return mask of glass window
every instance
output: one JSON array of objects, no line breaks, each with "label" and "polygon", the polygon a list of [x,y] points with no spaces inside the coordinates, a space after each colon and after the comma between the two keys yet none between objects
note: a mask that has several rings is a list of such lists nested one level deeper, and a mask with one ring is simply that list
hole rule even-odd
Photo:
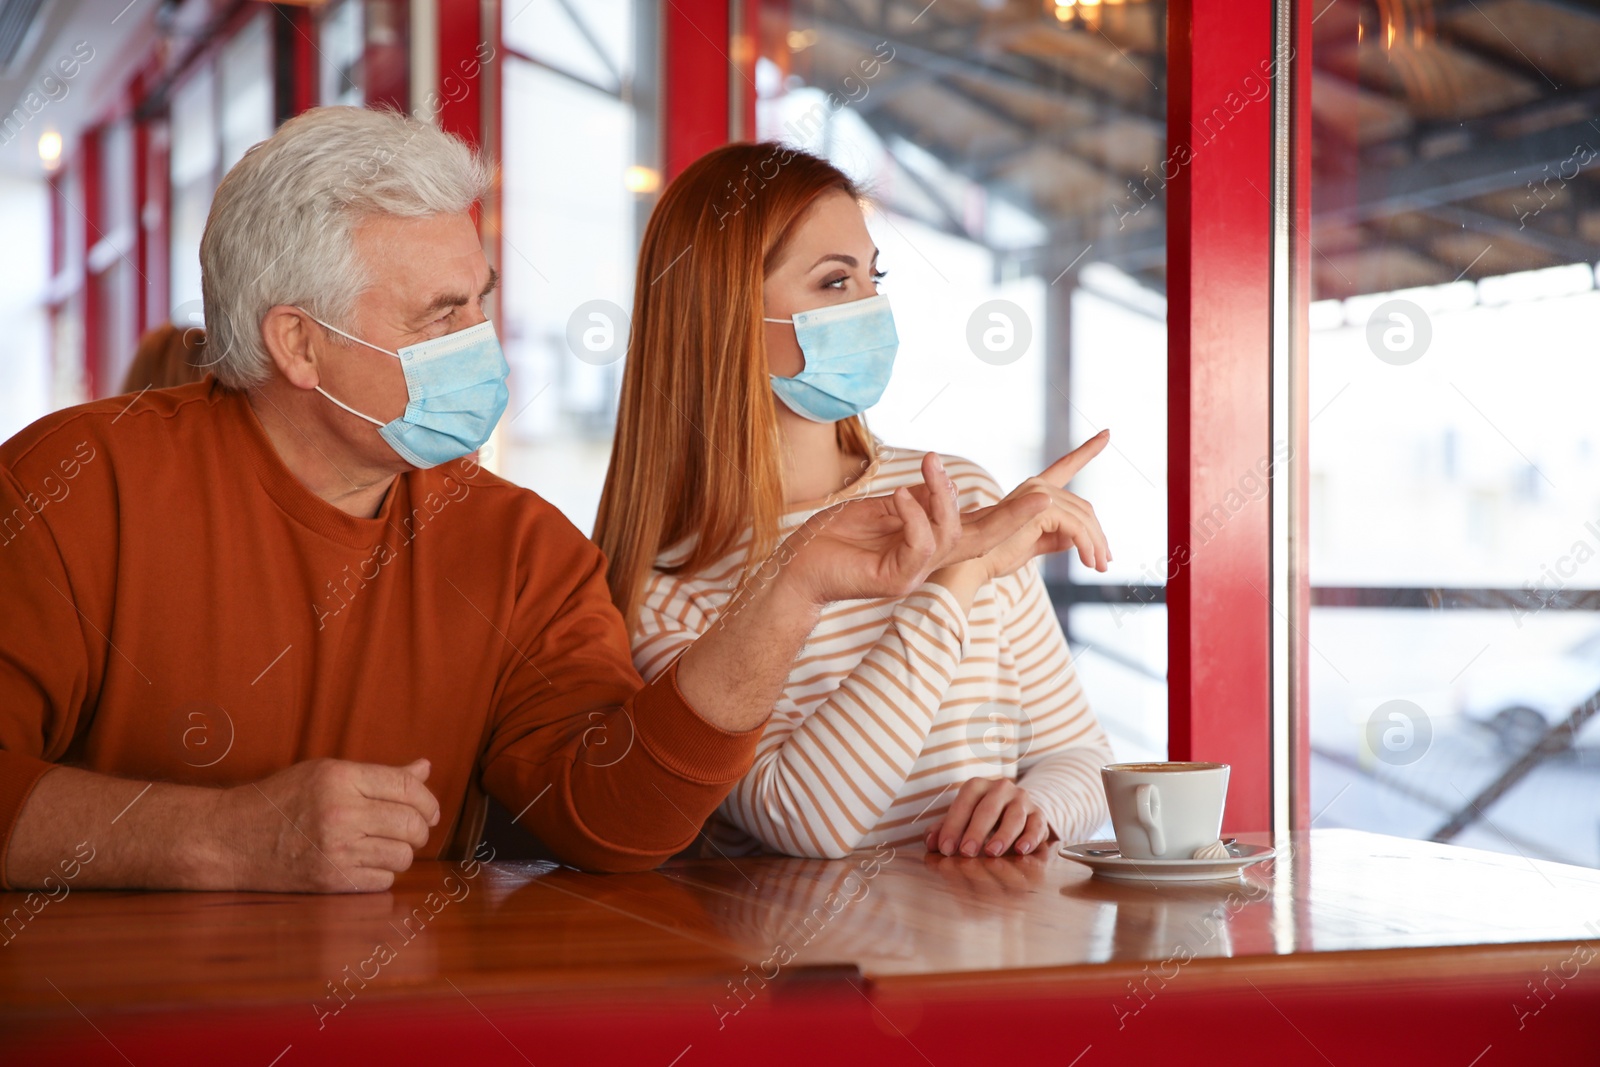
[{"label": "glass window", "polygon": [[214,191],[223,174],[237,162],[251,146],[271,136],[274,130],[274,73],[270,13],[264,11],[248,20],[209,57],[198,62],[172,96],[169,117],[169,162],[171,181],[170,228],[170,317],[186,325],[199,324],[201,300],[199,248]]},{"label": "glass window", "polygon": [[137,255],[133,186],[127,176],[134,171],[133,133],[131,121],[123,120],[108,125],[90,135],[98,138],[98,239],[90,249],[86,261],[96,300],[97,390],[101,395],[119,393],[122,379],[138,342],[137,323],[138,278],[133,258]]},{"label": "glass window", "polygon": [[1600,317],[1600,179],[1592,91],[1600,45],[1600,13],[1575,6],[1487,4],[1432,10],[1365,2],[1331,7],[1317,20],[1313,90],[1312,305],[1310,343],[1311,801],[1319,826],[1342,825],[1600,866],[1600,724],[1589,718],[1600,683],[1600,450],[1592,408],[1600,387],[1592,330]]},{"label": "glass window", "polygon": [[170,287],[172,308],[201,300],[199,248],[211,200],[218,179],[219,143],[216,109],[216,87],[211,64],[203,63],[188,77],[173,95],[171,106],[171,200]]},{"label": "glass window", "polygon": [[270,136],[274,129],[272,51],[268,28],[268,12],[262,12],[251,19],[220,51],[218,65],[221,115],[220,128],[221,171],[225,174],[248,148]]},{"label": "glass window", "polygon": [[[338,0],[323,7],[318,16],[317,53],[319,102],[324,105],[385,105],[400,110],[409,110],[409,0]],[[463,17],[466,13],[462,7],[451,6],[443,17]]]},{"label": "glass window", "polygon": [[7,234],[8,254],[0,263],[0,320],[7,324],[5,387],[0,393],[0,440],[7,439],[52,409],[49,376],[50,366],[48,298],[50,284],[52,183],[40,178],[0,177],[0,232]]},{"label": "glass window", "polygon": [[502,44],[530,59],[596,85],[620,86],[634,64],[635,0],[589,0],[581,5],[565,0],[517,0],[506,5]]},{"label": "glass window", "polygon": [[[756,73],[758,134],[820,152],[869,187],[878,205],[868,223],[880,249],[902,344],[889,391],[867,419],[874,433],[891,445],[951,452],[979,462],[1008,489],[1108,425],[1114,444],[1081,474],[1072,488],[1094,503],[1117,557],[1105,576],[1058,557],[1046,570],[1088,693],[1121,758],[1164,758],[1166,751],[1166,619],[1160,596],[1166,570],[1164,198],[1147,183],[1162,163],[1165,143],[1165,6],[1160,2],[936,5],[891,2],[865,6],[845,0],[767,0],[762,6]],[[1149,584],[1155,593],[1131,600],[1128,587]]]},{"label": "glass window", "polygon": [[[659,183],[655,114],[642,102],[655,100],[652,65],[636,63],[636,39],[653,52],[653,27],[641,21],[653,4],[613,3],[507,6],[503,28],[502,197],[501,268],[504,278],[499,326],[512,372],[509,412],[501,424],[498,470],[555,503],[581,530],[591,530],[608,459],[632,298],[634,260],[643,226]],[[589,59],[558,68],[546,59],[553,40],[569,41]]]},{"label": "glass window", "polygon": [[319,101],[324,105],[345,105],[360,106],[363,102],[363,77],[361,65],[364,51],[361,0],[340,0],[324,9],[319,21]]},{"label": "glass window", "polygon": [[57,271],[51,283],[52,292],[64,295],[52,307],[50,350],[52,362],[51,409],[68,406],[89,400],[85,371],[84,306],[82,279],[84,275],[84,244],[86,221],[80,158],[65,167],[52,185],[52,212],[59,221]]}]

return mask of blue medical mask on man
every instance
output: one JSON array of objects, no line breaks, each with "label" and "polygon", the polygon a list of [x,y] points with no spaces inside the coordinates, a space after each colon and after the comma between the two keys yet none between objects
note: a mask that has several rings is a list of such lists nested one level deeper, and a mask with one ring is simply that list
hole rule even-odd
[{"label": "blue medical mask on man", "polygon": [[862,299],[797,313],[789,319],[763,317],[765,322],[792,323],[805,361],[803,371],[791,377],[769,376],[774,393],[794,412],[815,422],[833,422],[860,414],[881,399],[890,378],[899,341],[887,295],[876,295]]},{"label": "blue medical mask on man", "polygon": [[310,316],[330,331],[401,360],[410,402],[400,417],[386,423],[354,409],[317,386],[317,391],[344,410],[377,426],[381,437],[403,460],[418,468],[430,468],[472,453],[484,445],[506,408],[509,396],[505,383],[509,370],[491,320],[391,352]]}]

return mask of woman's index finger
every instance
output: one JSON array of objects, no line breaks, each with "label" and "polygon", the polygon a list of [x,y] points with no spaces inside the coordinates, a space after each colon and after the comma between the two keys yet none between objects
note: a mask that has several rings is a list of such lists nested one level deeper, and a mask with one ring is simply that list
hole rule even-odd
[{"label": "woman's index finger", "polygon": [[1109,445],[1110,431],[1106,428],[1076,449],[1055,461],[1040,475],[1041,479],[1053,485],[1065,487],[1078,472]]}]

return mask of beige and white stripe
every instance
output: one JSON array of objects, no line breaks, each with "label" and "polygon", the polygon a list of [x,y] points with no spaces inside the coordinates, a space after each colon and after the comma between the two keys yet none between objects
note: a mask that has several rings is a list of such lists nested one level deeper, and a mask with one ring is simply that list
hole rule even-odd
[{"label": "beige and white stripe", "polygon": [[[754,764],[721,807],[706,831],[728,855],[768,850],[806,857],[839,857],[859,848],[916,843],[943,816],[961,783],[973,777],[1011,777],[1037,798],[1056,836],[1080,841],[1101,825],[1106,813],[1097,769],[1110,760],[1110,745],[1088,706],[1035,562],[980,589],[966,618],[951,593],[931,583],[902,599],[840,602],[827,607],[797,662],[763,735]],[[662,671],[712,624],[731,597],[746,568],[749,536],[701,575],[668,575],[657,569],[648,582],[633,642],[635,664],[647,681]],[[878,495],[921,482],[920,452],[883,448],[849,495]],[[947,456],[942,459],[959,492],[962,510],[996,503],[1002,494],[991,476],[969,461]],[[792,509],[784,518],[785,534],[832,501]],[[684,552],[680,544],[662,555],[658,566]]]}]

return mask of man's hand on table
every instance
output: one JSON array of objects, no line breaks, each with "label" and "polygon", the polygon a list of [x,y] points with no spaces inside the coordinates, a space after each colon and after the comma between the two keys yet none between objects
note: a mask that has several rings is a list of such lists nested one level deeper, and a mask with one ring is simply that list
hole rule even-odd
[{"label": "man's hand on table", "polygon": [[431,766],[424,758],[402,767],[327,759],[300,762],[261,781],[219,792],[208,823],[224,876],[233,888],[301,892],[364,892],[385,890],[392,885],[396,873],[406,871],[441,816],[438,801],[425,785]]},{"label": "man's hand on table", "polygon": [[79,841],[92,847],[93,862],[84,861],[74,883],[81,887],[314,892],[380,891],[391,887],[396,873],[407,869],[440,818],[440,805],[424,784],[431,768],[425,759],[400,767],[327,759],[301,762],[257,782],[227,789],[133,781],[60,765],[41,776],[15,825],[6,858],[6,878],[14,888],[39,888]]}]

